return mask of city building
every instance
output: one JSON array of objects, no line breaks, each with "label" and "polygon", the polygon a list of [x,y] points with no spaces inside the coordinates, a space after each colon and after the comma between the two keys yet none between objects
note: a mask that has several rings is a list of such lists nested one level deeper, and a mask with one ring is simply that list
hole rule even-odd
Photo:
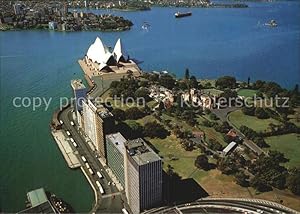
[{"label": "city building", "polygon": [[83,101],[83,108],[84,126],[84,130],[86,134],[92,142],[98,152],[103,160],[106,161],[106,153],[105,134],[106,134],[110,133],[113,129],[114,125],[114,122],[112,113],[107,110],[102,104],[99,104],[95,103],[88,99],[87,101]]},{"label": "city building", "polygon": [[228,147],[227,145],[223,150],[223,155],[225,156],[229,154],[230,152],[234,151],[235,147],[236,149],[237,143],[233,141],[229,144],[228,143]]},{"label": "city building", "polygon": [[48,23],[49,30],[56,30],[57,28],[57,22],[51,21]]},{"label": "city building", "polygon": [[139,138],[138,139],[127,141],[125,144],[125,157],[124,161],[125,165],[125,191],[128,203],[133,213],[139,213],[144,210],[160,205],[162,198],[162,161],[160,157],[149,147],[143,139]]},{"label": "city building", "polygon": [[18,3],[17,3],[13,5],[14,14],[17,15],[23,14],[22,13],[23,8],[22,4]]},{"label": "city building", "polygon": [[107,159],[107,163],[110,168],[119,181],[123,188],[125,187],[124,166],[125,142],[127,141],[123,136],[122,134],[118,132],[119,133],[115,133],[107,135],[106,134],[106,139]]},{"label": "city building", "polygon": [[113,49],[110,48],[103,44],[103,43],[99,37],[97,37],[93,44],[89,47],[86,55],[83,60],[85,64],[83,68],[85,72],[89,77],[111,73],[126,75],[129,73],[131,73],[136,76],[138,76],[142,73],[140,69],[134,61],[130,59],[128,55],[125,54],[122,43],[120,39],[118,39]]},{"label": "city building", "polygon": [[40,189],[33,190],[27,193],[27,197],[29,204],[29,208],[26,209],[19,212],[17,213],[58,213],[53,206],[49,200],[44,189],[42,188],[38,188]]},{"label": "city building", "polygon": [[[82,103],[85,99],[87,95],[87,89],[83,83],[81,79],[77,79],[75,80],[71,80],[71,87],[72,87],[75,100],[75,110],[78,111],[82,111]],[[50,23],[49,24],[50,26]]]}]

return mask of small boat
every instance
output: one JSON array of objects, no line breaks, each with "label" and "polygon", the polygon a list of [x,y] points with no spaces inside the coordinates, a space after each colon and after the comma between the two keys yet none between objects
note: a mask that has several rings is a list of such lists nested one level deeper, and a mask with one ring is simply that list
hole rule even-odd
[{"label": "small boat", "polygon": [[143,31],[144,30],[148,30],[150,26],[150,24],[146,22],[144,22],[142,26]]},{"label": "small boat", "polygon": [[277,27],[278,24],[277,24],[275,20],[271,20],[270,22],[264,24],[267,26],[273,27]]},{"label": "small boat", "polygon": [[175,18],[179,18],[183,17],[190,16],[193,14],[190,12],[182,13],[178,12],[176,13],[175,14]]}]

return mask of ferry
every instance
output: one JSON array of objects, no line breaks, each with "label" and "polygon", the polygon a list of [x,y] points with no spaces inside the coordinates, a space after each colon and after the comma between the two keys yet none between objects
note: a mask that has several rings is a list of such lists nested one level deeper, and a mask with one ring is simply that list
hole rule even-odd
[{"label": "ferry", "polygon": [[175,18],[179,18],[183,17],[190,16],[193,14],[190,12],[182,13],[178,12],[176,13],[175,14]]},{"label": "ferry", "polygon": [[143,31],[144,30],[148,30],[150,26],[150,24],[146,22],[145,21],[143,25],[142,26]]},{"label": "ferry", "polygon": [[277,24],[275,20],[271,20],[270,22],[264,24],[267,26],[273,27],[277,27],[278,24]]}]

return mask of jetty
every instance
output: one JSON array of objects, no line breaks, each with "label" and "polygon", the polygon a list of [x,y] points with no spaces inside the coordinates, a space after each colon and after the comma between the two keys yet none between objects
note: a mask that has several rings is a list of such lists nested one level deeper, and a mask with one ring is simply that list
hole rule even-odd
[{"label": "jetty", "polygon": [[81,166],[80,162],[76,155],[78,154],[78,152],[73,150],[73,149],[70,144],[71,142],[67,139],[62,130],[52,130],[51,133],[61,152],[69,167],[73,169],[77,168]]}]

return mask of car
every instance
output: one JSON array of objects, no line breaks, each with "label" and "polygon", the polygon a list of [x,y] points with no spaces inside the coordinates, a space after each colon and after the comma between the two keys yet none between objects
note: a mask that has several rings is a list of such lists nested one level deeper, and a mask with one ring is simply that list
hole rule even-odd
[{"label": "car", "polygon": [[103,178],[102,174],[98,171],[97,170],[97,174],[100,179]]},{"label": "car", "polygon": [[59,122],[62,126],[63,122],[62,119],[61,121],[60,119]]},{"label": "car", "polygon": [[82,162],[87,162],[86,158],[83,156],[81,156],[81,159],[84,161]]},{"label": "car", "polygon": [[70,123],[73,127],[75,125],[73,121],[70,121]]},{"label": "car", "polygon": [[108,186],[112,185],[111,184],[111,182],[108,182]]},{"label": "car", "polygon": [[94,173],[92,169],[90,168],[88,169],[91,175],[95,174]]},{"label": "car", "polygon": [[67,129],[66,134],[69,136],[71,136],[71,134]]}]

